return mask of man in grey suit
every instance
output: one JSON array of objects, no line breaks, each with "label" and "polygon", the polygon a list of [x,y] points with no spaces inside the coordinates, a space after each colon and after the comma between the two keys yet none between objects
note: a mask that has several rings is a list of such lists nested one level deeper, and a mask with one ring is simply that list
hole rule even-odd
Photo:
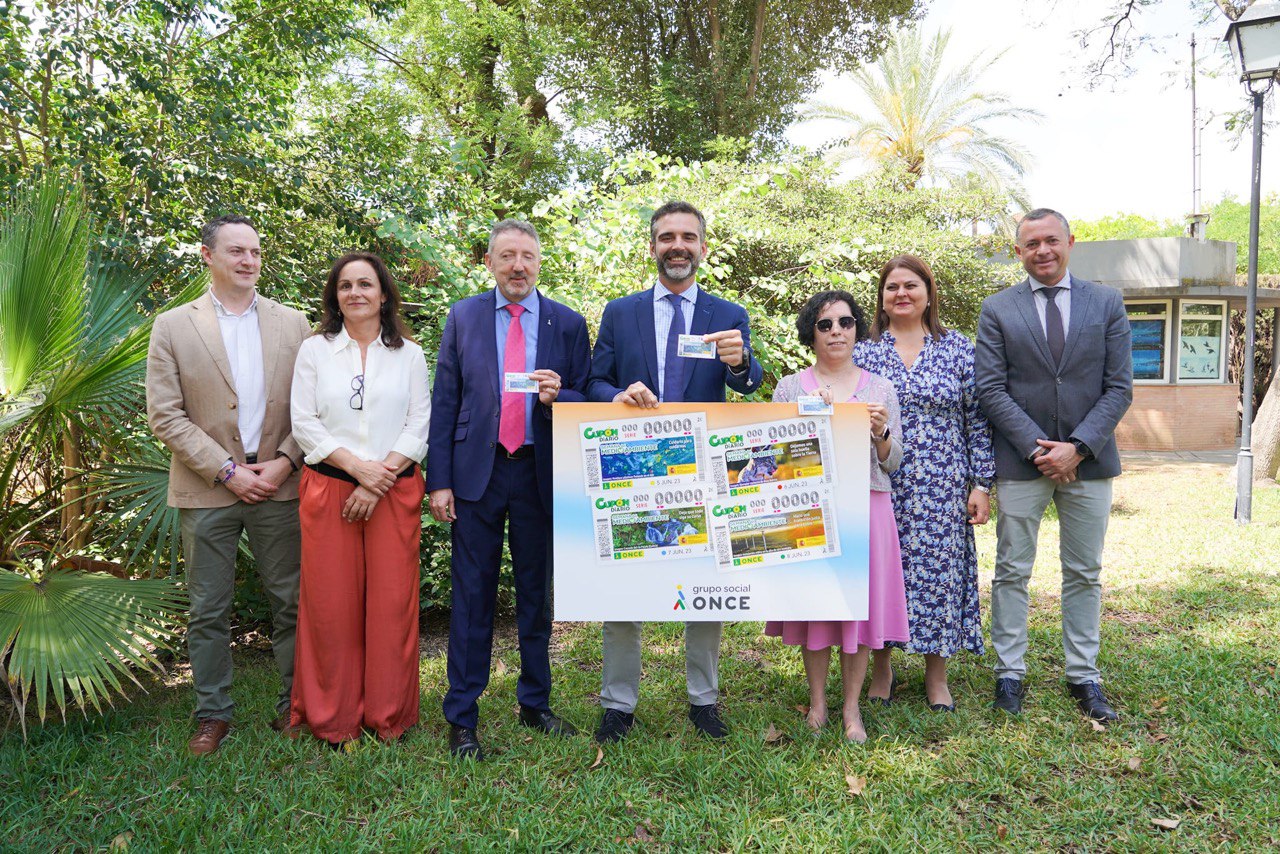
[{"label": "man in grey suit", "polygon": [[979,403],[994,428],[998,507],[996,564],[992,588],[992,642],[997,656],[995,707],[1015,715],[1021,713],[1027,644],[1028,584],[1034,564],[1040,520],[1050,500],[1056,505],[1060,523],[1063,646],[1069,691],[1087,717],[1107,723],[1118,717],[1103,694],[1097,660],[1100,643],[1101,559],[1112,499],[1112,480],[1121,470],[1113,432],[1132,401],[1130,328],[1120,291],[1071,277],[1067,262],[1074,239],[1066,219],[1056,211],[1041,208],[1028,213],[1017,226],[1016,252],[1030,278],[983,301],[974,362]]}]

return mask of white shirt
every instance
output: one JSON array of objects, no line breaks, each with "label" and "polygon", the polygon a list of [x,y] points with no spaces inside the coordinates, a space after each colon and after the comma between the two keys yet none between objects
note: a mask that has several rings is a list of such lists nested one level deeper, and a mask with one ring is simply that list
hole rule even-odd
[{"label": "white shirt", "polygon": [[[1064,340],[1070,328],[1069,324],[1071,299],[1071,277],[1068,269],[1058,284],[1054,300],[1061,314]],[[1042,330],[1047,336],[1046,313],[1048,298],[1039,292],[1048,286],[1029,276],[1035,304]]]},{"label": "white shirt", "polygon": [[[669,335],[671,324],[674,317],[673,307],[667,297],[671,292],[660,280],[655,283],[654,292],[654,314],[658,389],[655,389],[660,400],[664,400],[666,342]],[[685,333],[689,334],[698,295],[698,288],[696,281],[680,294],[679,304],[682,311]]]},{"label": "white shirt", "polygon": [[[368,346],[365,365],[361,368],[359,345],[342,329],[330,340],[320,333],[302,342],[295,364],[291,395],[292,434],[304,453],[305,463],[319,463],[341,447],[364,460],[381,460],[394,451],[420,463],[426,455],[430,409],[427,366],[421,347],[407,339],[399,349],[389,349],[378,338]],[[354,380],[363,373],[363,409],[352,408],[361,403]]]},{"label": "white shirt", "polygon": [[232,314],[211,291],[211,296],[230,366],[237,396],[237,417],[239,434],[246,454],[257,454],[265,418],[266,398],[262,345],[257,307],[258,298],[256,292],[248,308],[240,315]]}]

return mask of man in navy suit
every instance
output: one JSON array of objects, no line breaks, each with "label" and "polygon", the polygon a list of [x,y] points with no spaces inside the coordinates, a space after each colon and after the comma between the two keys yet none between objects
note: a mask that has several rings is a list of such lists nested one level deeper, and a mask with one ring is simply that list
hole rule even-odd
[{"label": "man in navy suit", "polygon": [[984,300],[980,316],[975,361],[976,390],[981,406],[993,427],[997,477],[997,551],[991,598],[991,635],[997,658],[995,707],[1015,715],[1022,711],[1027,643],[1028,585],[1035,560],[1039,525],[1050,500],[1059,516],[1063,646],[1068,690],[1086,715],[1103,723],[1118,719],[1103,692],[1097,658],[1100,646],[1101,559],[1112,498],[1112,480],[1122,468],[1113,432],[1132,401],[1131,332],[1120,291],[1071,277],[1067,265],[1074,239],[1066,219],[1056,211],[1037,208],[1026,215],[1017,227],[1016,252],[1030,278]]},{"label": "man in navy suit", "polygon": [[[452,607],[447,667],[449,687],[442,706],[450,726],[450,753],[457,757],[484,758],[477,735],[478,699],[487,685],[490,671],[494,614],[505,521],[514,573],[521,671],[517,687],[520,723],[551,734],[572,735],[576,730],[550,710],[549,534],[552,510],[551,407],[556,400],[582,402],[591,361],[585,320],[580,314],[536,291],[541,251],[536,230],[524,221],[504,220],[493,227],[484,261],[497,283],[496,289],[455,303],[450,309],[441,342],[433,391],[427,469],[430,513],[439,521],[452,523]],[[537,393],[507,392],[507,381],[530,373],[537,383]]]},{"label": "man in navy suit", "polygon": [[[696,270],[706,254],[705,219],[695,206],[676,200],[665,204],[652,214],[650,252],[657,265],[657,283],[647,290],[611,301],[605,307],[595,348],[587,395],[591,401],[618,402],[649,409],[661,402],[724,402],[726,386],[746,396],[759,388],[763,370],[751,353],[748,315],[740,306],[701,290],[695,282]],[[603,631],[602,719],[595,738],[602,743],[620,740],[632,728],[638,697],[641,662],[641,622],[604,622]],[[720,622],[691,622],[686,624],[686,672],[690,719],[699,733],[716,739],[728,734],[717,710]],[[681,334],[696,335],[715,343],[717,359],[679,357],[677,346]]]}]

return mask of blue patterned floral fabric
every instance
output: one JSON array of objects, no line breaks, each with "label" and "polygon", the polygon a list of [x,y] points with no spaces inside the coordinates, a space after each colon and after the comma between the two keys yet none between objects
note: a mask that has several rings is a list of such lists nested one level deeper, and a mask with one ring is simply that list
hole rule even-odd
[{"label": "blue patterned floral fabric", "polygon": [[891,477],[894,512],[899,529],[910,626],[911,642],[890,644],[917,653],[949,657],[962,648],[981,655],[984,650],[980,616],[974,531],[967,520],[967,497],[975,483],[990,488],[995,475],[990,426],[979,409],[974,388],[974,346],[968,338],[952,330],[937,340],[927,335],[924,347],[909,371],[894,348],[894,336],[886,330],[877,343],[866,339],[857,343],[853,355],[854,363],[892,382],[899,398],[905,451],[901,466]]}]

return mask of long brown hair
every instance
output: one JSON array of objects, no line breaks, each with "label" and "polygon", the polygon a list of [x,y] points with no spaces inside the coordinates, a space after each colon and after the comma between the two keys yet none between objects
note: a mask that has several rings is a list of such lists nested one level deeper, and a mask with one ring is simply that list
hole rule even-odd
[{"label": "long brown hair", "polygon": [[927,332],[935,338],[940,338],[946,334],[947,330],[940,321],[939,316],[936,280],[933,271],[924,260],[911,254],[904,253],[889,259],[881,268],[877,290],[875,314],[870,332],[871,339],[878,341],[883,331],[889,328],[889,319],[884,307],[884,289],[887,278],[895,269],[904,268],[918,276],[925,283],[927,300],[922,323]]},{"label": "long brown hair", "polygon": [[364,261],[373,267],[385,299],[380,308],[381,330],[381,340],[388,349],[398,349],[408,337],[407,330],[400,313],[402,301],[399,291],[384,263],[376,254],[354,250],[343,255],[333,263],[325,285],[322,299],[324,312],[317,331],[330,340],[343,328],[343,321],[337,298],[337,289],[342,270],[351,262]]}]

